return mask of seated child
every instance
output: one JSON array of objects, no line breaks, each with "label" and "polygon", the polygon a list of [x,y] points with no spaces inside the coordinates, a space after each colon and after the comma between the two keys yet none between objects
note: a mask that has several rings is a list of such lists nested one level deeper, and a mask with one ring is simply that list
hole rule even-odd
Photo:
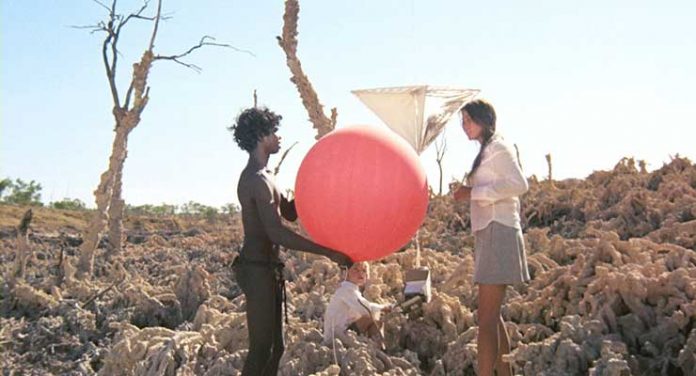
[{"label": "seated child", "polygon": [[346,271],[346,278],[336,290],[329,303],[324,318],[324,341],[330,343],[334,337],[341,337],[347,329],[351,329],[360,334],[365,334],[378,341],[379,347],[384,347],[381,330],[377,323],[381,311],[389,312],[393,306],[374,303],[364,298],[360,290],[364,286],[369,274],[369,264],[365,262],[358,262]]}]

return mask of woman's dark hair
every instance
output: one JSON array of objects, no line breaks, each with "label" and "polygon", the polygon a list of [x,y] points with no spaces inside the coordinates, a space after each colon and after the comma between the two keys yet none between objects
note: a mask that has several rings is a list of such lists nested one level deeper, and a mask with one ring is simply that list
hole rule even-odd
[{"label": "woman's dark hair", "polygon": [[486,101],[481,99],[476,99],[466,104],[461,110],[462,116],[465,111],[473,121],[482,127],[483,134],[480,149],[472,165],[472,167],[468,175],[468,179],[471,178],[480,164],[483,156],[483,152],[485,148],[490,142],[496,130],[496,114],[492,105]]},{"label": "woman's dark hair", "polygon": [[260,139],[278,130],[282,116],[275,113],[264,107],[254,107],[243,110],[237,118],[235,124],[227,128],[233,132],[234,138],[239,147],[248,152],[252,152]]}]

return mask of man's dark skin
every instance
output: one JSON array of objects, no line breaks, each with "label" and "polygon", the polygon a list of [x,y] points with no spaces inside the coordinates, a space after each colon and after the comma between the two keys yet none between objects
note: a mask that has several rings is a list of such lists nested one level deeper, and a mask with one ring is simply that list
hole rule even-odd
[{"label": "man's dark skin", "polygon": [[[247,320],[249,333],[249,352],[242,372],[243,376],[276,375],[283,351],[281,299],[283,295],[282,272],[279,256],[279,246],[325,256],[341,265],[351,265],[351,261],[346,255],[315,243],[297,234],[282,223],[281,216],[290,221],[297,219],[294,203],[289,201],[279,192],[266,168],[269,156],[278,152],[280,148],[280,138],[275,133],[277,128],[273,127],[269,134],[261,137],[253,150],[249,151],[249,160],[239,179],[237,192],[241,207],[244,232],[244,242],[240,255],[234,265],[235,275],[239,285],[246,297]],[[237,127],[241,127],[243,112],[238,121]],[[251,109],[244,112],[262,110]]]}]

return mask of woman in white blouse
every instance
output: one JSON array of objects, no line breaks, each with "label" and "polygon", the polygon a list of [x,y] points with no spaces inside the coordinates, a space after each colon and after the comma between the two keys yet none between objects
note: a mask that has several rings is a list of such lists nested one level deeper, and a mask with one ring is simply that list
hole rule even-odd
[{"label": "woman in white blouse", "polygon": [[502,356],[510,352],[509,337],[500,313],[507,285],[530,281],[520,222],[520,202],[518,196],[528,191],[527,180],[523,175],[514,150],[496,132],[496,114],[492,105],[482,100],[473,100],[462,109],[462,126],[469,139],[480,142],[480,148],[467,179],[469,185],[460,187],[454,193],[455,200],[470,200],[471,224],[475,239],[475,262],[474,281],[479,286],[478,305],[478,374],[485,376],[497,371],[497,375],[512,375],[511,365],[502,362]]}]

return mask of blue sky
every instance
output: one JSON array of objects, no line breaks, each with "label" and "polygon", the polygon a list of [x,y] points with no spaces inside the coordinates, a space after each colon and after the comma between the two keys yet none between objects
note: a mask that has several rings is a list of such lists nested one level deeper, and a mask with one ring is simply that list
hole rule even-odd
[{"label": "blue sky", "polygon": [[[340,125],[381,123],[350,91],[361,88],[423,84],[476,88],[497,107],[500,132],[519,146],[526,175],[546,176],[545,154],[552,153],[555,178],[584,177],[594,170],[611,168],[624,156],[647,160],[649,169],[658,168],[677,153],[696,161],[696,4],[692,1],[525,1],[478,2],[429,0],[353,1],[301,1],[298,55],[325,108],[338,107]],[[124,197],[129,204],[183,203],[191,200],[214,206],[236,201],[236,180],[247,159],[226,129],[242,108],[253,105],[252,92],[258,90],[259,102],[284,116],[280,132],[285,147],[299,141],[284,163],[277,180],[282,189],[292,188],[299,163],[314,141],[314,133],[275,38],[282,30],[282,1],[164,0],[164,11],[174,17],[161,25],[155,51],[164,55],[182,52],[207,34],[255,55],[218,48],[201,49],[187,60],[203,68],[200,74],[173,63],[157,61],[150,74],[151,98],[138,127],[132,132],[124,174]],[[0,11],[0,176],[42,182],[44,202],[76,197],[94,206],[92,193],[107,163],[113,135],[112,104],[99,52],[103,36],[69,26],[94,24],[106,17],[103,8],[90,0],[1,0]],[[478,146],[467,140],[455,120],[447,126],[448,150],[444,160],[445,181],[465,175]],[[122,36],[119,77],[122,92],[149,39],[150,23],[134,21]],[[438,181],[433,146],[420,157],[432,183]],[[140,1],[119,1],[123,13],[139,8]],[[271,159],[269,166],[276,165],[279,155]]]}]

